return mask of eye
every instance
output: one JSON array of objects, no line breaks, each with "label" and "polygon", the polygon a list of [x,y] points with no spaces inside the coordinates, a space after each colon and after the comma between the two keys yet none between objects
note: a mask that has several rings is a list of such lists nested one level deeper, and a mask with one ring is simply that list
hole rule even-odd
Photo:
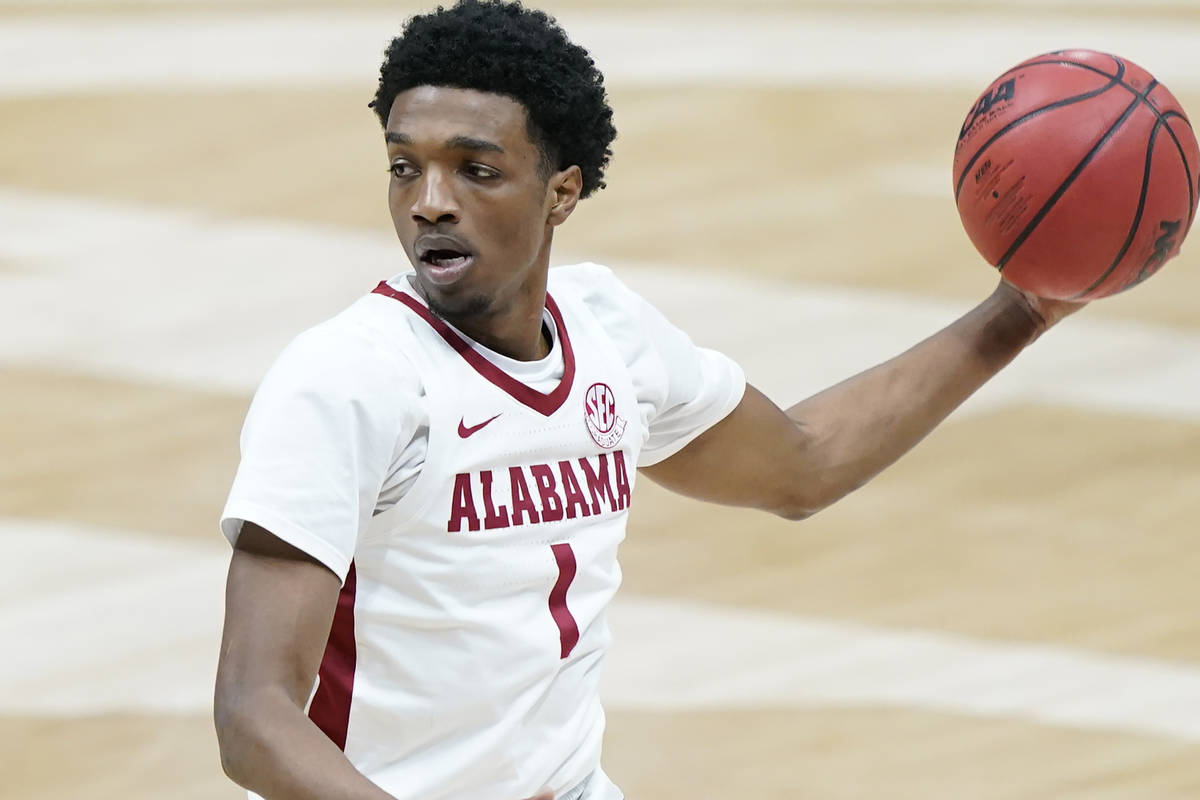
[{"label": "eye", "polygon": [[501,174],[496,170],[483,164],[473,163],[469,163],[464,168],[464,172],[469,176],[476,179],[486,180],[487,179],[498,178]]},{"label": "eye", "polygon": [[388,171],[394,178],[404,178],[411,177],[416,174],[415,168],[409,163],[405,161],[398,161],[393,163],[388,167]]}]

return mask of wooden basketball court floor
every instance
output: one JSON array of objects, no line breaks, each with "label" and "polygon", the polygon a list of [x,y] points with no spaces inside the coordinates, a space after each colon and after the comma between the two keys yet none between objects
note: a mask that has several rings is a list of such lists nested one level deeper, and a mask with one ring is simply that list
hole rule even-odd
[{"label": "wooden basketball court floor", "polygon": [[[374,57],[408,7],[379,2],[0,1],[0,358],[0,578],[0,798],[238,798],[220,771],[208,708],[226,554],[215,525],[236,462],[237,430],[256,379],[281,343],[370,287],[391,265],[381,136],[368,109]],[[615,615],[605,766],[631,798],[1200,798],[1200,310],[1200,261],[1195,244],[1137,292],[1096,304],[1039,343],[1013,370],[885,475],[829,511],[801,524],[675,499],[642,480],[622,557],[627,581]],[[705,343],[727,348],[783,404],[900,349],[985,295],[995,279],[960,232],[949,192],[949,161],[958,124],[988,76],[1041,49],[1080,45],[1120,50],[1152,70],[1197,114],[1200,87],[1184,44],[1200,40],[1200,7],[1190,4],[897,2],[572,2],[549,3],[607,67],[620,136],[606,191],[583,204],[556,244],[559,263],[580,257],[612,264]],[[305,71],[302,60],[254,56],[261,32],[277,28],[336,49],[355,31],[376,31],[377,49],[333,72]],[[226,49],[203,37],[223,25],[233,32]],[[910,57],[887,61],[893,37]]]}]

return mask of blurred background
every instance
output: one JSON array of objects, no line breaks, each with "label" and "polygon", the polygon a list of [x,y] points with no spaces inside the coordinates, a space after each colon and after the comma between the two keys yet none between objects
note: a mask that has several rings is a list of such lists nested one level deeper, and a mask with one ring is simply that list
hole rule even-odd
[{"label": "blurred background", "polygon": [[[241,419],[261,374],[285,342],[407,266],[389,227],[382,132],[368,107],[383,47],[419,4],[357,0],[0,0],[0,709],[0,796],[28,800],[240,797],[220,768],[209,714],[228,551],[215,526],[235,467]],[[1182,255],[1136,291],[1098,303],[1050,334],[898,465],[835,507],[801,524],[677,499],[641,480],[622,557],[627,582],[612,614],[615,642],[606,674],[606,769],[632,798],[1194,798],[1200,796],[1200,485],[1200,245],[1189,241]],[[963,117],[992,77],[1035,53],[1077,46],[1119,53],[1149,69],[1195,114],[1200,107],[1200,2],[1161,0],[825,0],[546,0],[549,9],[605,70],[620,132],[606,190],[583,204],[556,240],[555,263],[607,262],[703,344],[728,351],[773,399],[785,405],[903,349],[979,301],[997,280],[961,231],[951,193],[950,159]]]}]

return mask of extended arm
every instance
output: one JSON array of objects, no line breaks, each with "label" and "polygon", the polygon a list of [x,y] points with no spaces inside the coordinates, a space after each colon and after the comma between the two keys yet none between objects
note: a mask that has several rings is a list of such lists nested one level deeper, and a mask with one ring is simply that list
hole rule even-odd
[{"label": "extended arm", "polygon": [[900,355],[782,411],[752,386],[734,412],[669,459],[643,470],[652,480],[682,494],[721,503],[761,508],[791,519],[802,519],[827,506],[862,485],[909,450],[1050,325],[1081,306],[1029,297],[1003,282],[989,298],[955,322]]},{"label": "extended arm", "polygon": [[335,797],[350,800],[393,800],[359,772],[303,712],[321,660],[340,589],[340,581],[333,572],[258,526],[245,522],[232,557],[227,582],[225,624],[217,675],[214,713],[223,767],[232,780],[268,799],[319,800]]}]

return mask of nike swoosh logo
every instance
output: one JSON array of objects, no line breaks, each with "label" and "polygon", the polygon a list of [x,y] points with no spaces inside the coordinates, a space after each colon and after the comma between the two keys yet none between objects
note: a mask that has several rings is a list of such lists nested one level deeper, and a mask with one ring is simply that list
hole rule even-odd
[{"label": "nike swoosh logo", "polygon": [[482,429],[500,416],[502,414],[498,414],[479,424],[469,427],[465,426],[465,418],[460,420],[458,428],[458,434],[461,438],[465,439]]}]

